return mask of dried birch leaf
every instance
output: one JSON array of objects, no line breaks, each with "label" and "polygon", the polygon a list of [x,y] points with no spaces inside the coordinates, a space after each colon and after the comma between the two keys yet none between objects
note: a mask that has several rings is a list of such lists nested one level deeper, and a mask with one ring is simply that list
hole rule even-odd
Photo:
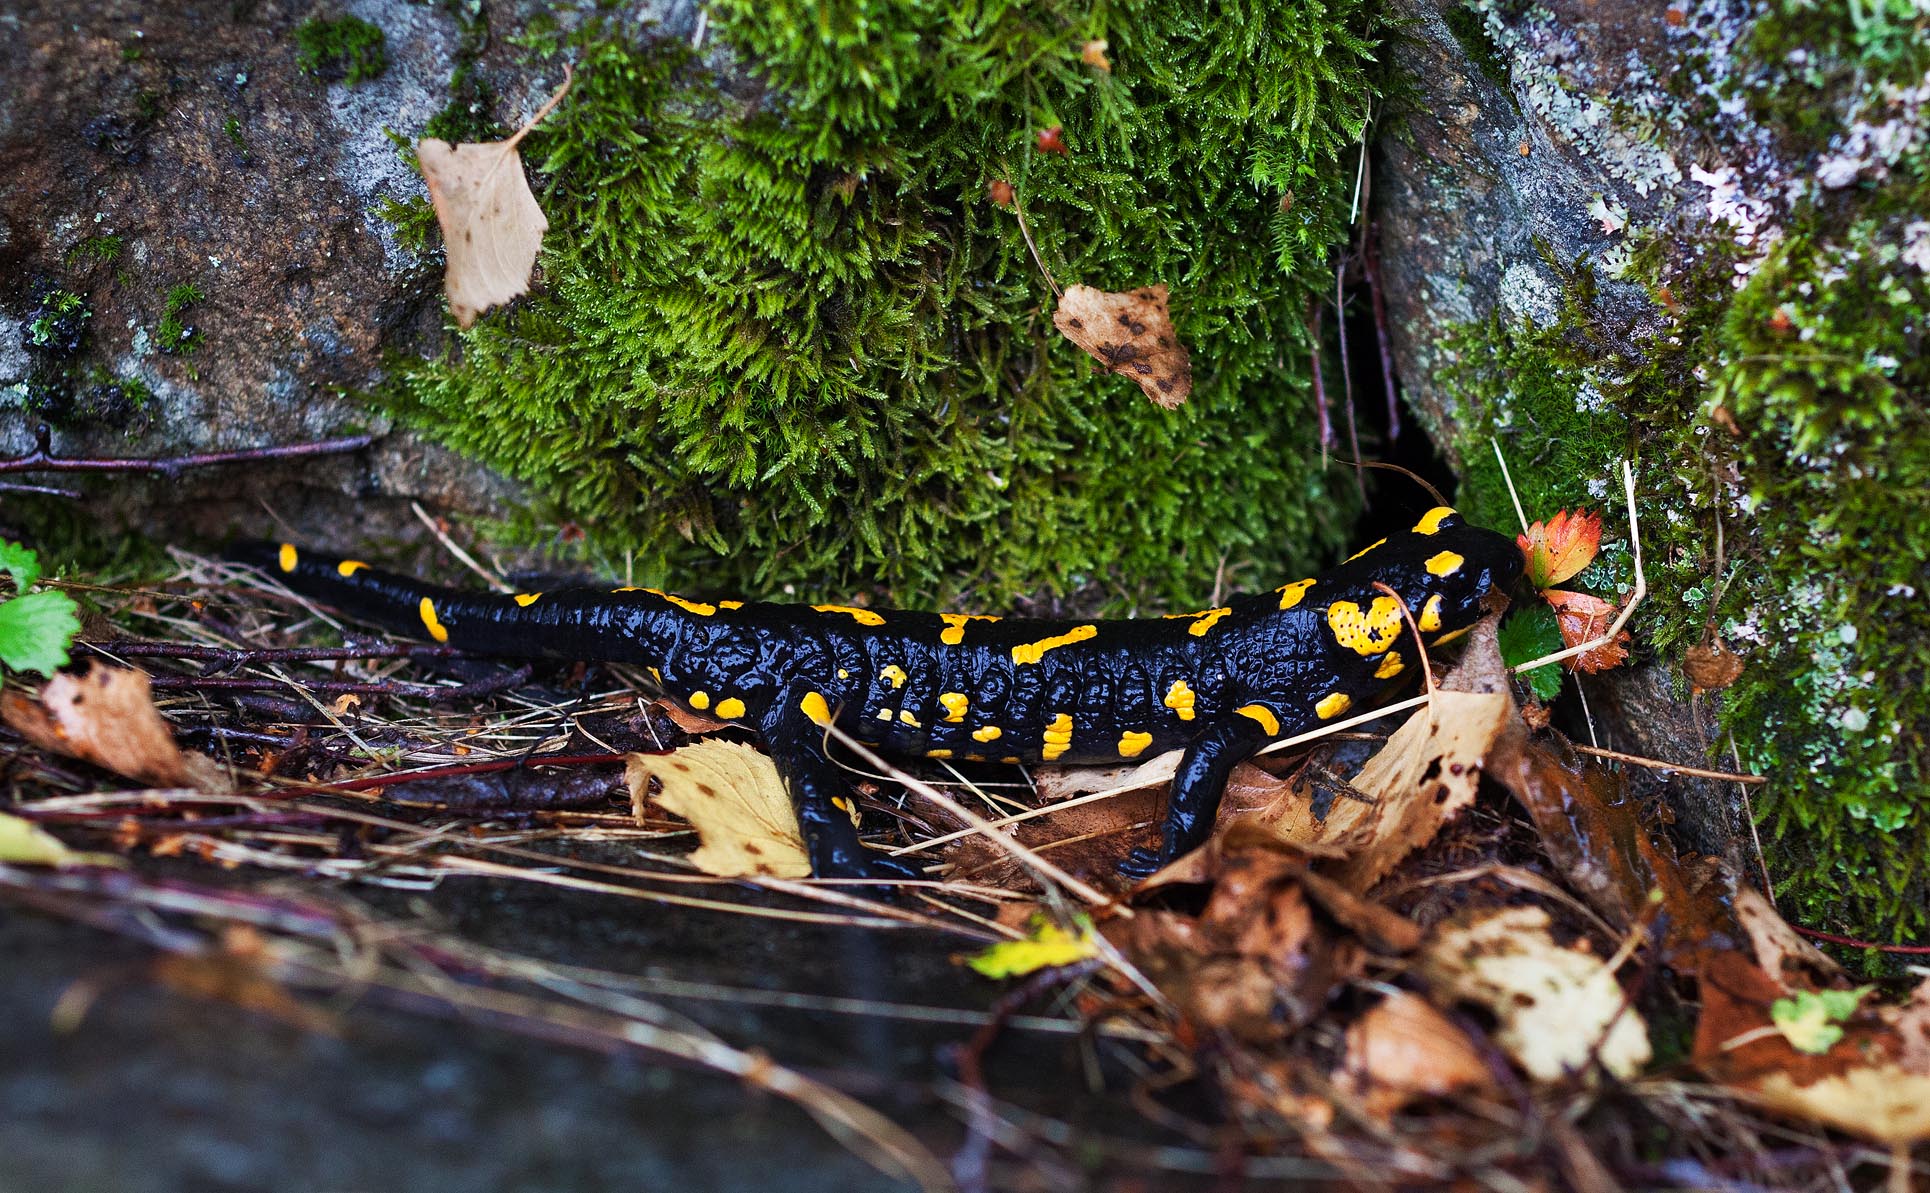
[{"label": "dried birch leaf", "polygon": [[1652,1056],[1644,1020],[1631,1007],[1613,973],[1593,954],[1562,947],[1549,935],[1550,916],[1540,907],[1506,907],[1460,915],[1438,926],[1422,955],[1421,967],[1437,998],[1479,1004],[1493,1013],[1499,1024],[1494,1039],[1533,1079],[1551,1082],[1587,1069],[1595,1060],[1617,1077],[1632,1078]]},{"label": "dried birch leaf", "polygon": [[38,703],[13,691],[0,698],[0,718],[38,747],[96,765],[125,777],[157,787],[194,787],[219,790],[228,787],[224,774],[210,758],[182,753],[151,701],[149,676],[142,671],[97,665],[83,675],[59,674],[42,687]]},{"label": "dried birch leaf", "polygon": [[1119,293],[1105,292],[1086,285],[1071,285],[1061,297],[1052,319],[1056,328],[1069,340],[1095,358],[1110,371],[1132,378],[1154,403],[1170,410],[1184,403],[1192,390],[1190,355],[1173,330],[1168,307],[1168,290],[1164,283]]},{"label": "dried birch leaf", "polygon": [[417,154],[446,245],[445,288],[452,313],[461,327],[468,328],[484,310],[503,304],[526,291],[548,222],[528,186],[517,147],[523,137],[560,102],[574,81],[566,66],[566,80],[537,113],[507,141],[452,144],[430,137],[417,143]]},{"label": "dried birch leaf", "polygon": [[[632,795],[634,815],[641,821],[649,799],[690,821],[702,843],[688,860],[705,873],[725,877],[761,875],[784,878],[805,878],[812,872],[791,801],[772,759],[751,747],[721,740],[707,740],[660,755],[630,754],[625,778]],[[654,776],[662,788],[652,797],[649,782]]]},{"label": "dried birch leaf", "polygon": [[514,141],[456,144],[428,137],[417,144],[417,153],[446,245],[445,288],[452,314],[460,327],[469,328],[482,312],[525,293],[548,224],[527,183]]}]

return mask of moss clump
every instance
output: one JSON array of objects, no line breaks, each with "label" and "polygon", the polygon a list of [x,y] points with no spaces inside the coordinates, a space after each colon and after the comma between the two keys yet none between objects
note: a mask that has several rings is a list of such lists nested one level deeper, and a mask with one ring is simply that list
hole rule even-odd
[{"label": "moss clump", "polygon": [[[947,600],[968,588],[980,602],[1079,590],[1115,607],[1204,596],[1222,559],[1248,583],[1310,565],[1337,545],[1350,499],[1314,472],[1304,310],[1331,279],[1323,258],[1344,237],[1351,173],[1335,163],[1364,127],[1374,22],[1366,3],[1257,3],[1225,16],[1170,5],[1050,3],[960,17],[953,5],[857,1],[811,6],[733,1],[708,7],[712,29],[761,74],[756,85],[718,86],[678,44],[639,45],[606,26],[530,42],[541,61],[577,60],[577,88],[527,145],[551,222],[540,293],[463,335],[456,355],[398,362],[384,401],[438,436],[530,482],[604,549],[634,551],[649,578],[724,590],[844,592],[868,582],[905,601]],[[1050,327],[1051,294],[1026,251],[1013,213],[985,199],[990,179],[1008,179],[1056,276],[1113,289],[1160,280],[1173,285],[1178,331],[1195,349],[1196,391],[1179,413],[1155,411],[1122,379],[1101,375]],[[1036,152],[1037,131],[1062,125],[1069,155]],[[1081,62],[1086,41],[1109,41],[1111,72]]]},{"label": "moss clump", "polygon": [[333,19],[311,18],[296,29],[297,65],[302,72],[326,82],[340,81],[350,86],[380,76],[387,68],[385,35],[378,26],[352,15]]},{"label": "moss clump", "polygon": [[205,295],[196,283],[180,283],[170,288],[165,297],[162,315],[155,328],[154,343],[159,350],[168,355],[191,355],[200,347],[200,341],[196,327],[187,321],[185,317],[190,308],[204,300]]}]

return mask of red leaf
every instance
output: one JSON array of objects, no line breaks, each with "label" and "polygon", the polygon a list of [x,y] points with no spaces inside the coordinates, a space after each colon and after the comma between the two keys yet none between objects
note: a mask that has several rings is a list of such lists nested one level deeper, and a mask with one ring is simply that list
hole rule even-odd
[{"label": "red leaf", "polygon": [[1529,527],[1526,534],[1517,536],[1517,542],[1526,557],[1528,578],[1537,589],[1545,589],[1572,577],[1588,566],[1597,555],[1602,531],[1602,515],[1580,510],[1573,513],[1563,510],[1545,523],[1538,521]]},{"label": "red leaf", "polygon": [[1062,155],[1069,155],[1069,149],[1064,139],[1062,126],[1054,125],[1040,131],[1036,136],[1037,147],[1040,152]]},{"label": "red leaf", "polygon": [[[1554,610],[1565,647],[1575,647],[1600,637],[1609,627],[1618,609],[1616,605],[1593,595],[1563,590],[1550,590],[1541,594]],[[1572,670],[1591,674],[1614,668],[1627,660],[1626,646],[1630,636],[1625,629],[1611,641],[1565,661]]]}]

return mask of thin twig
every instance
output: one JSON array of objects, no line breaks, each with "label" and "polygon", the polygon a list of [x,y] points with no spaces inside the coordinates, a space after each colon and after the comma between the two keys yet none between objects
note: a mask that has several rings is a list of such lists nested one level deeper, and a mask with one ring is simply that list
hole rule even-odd
[{"label": "thin twig", "polygon": [[1651,769],[1670,771],[1693,777],[1737,782],[1746,785],[1766,784],[1770,780],[1765,776],[1743,773],[1727,772],[1679,764],[1599,747],[1587,746],[1571,743],[1571,747],[1581,753],[1603,758],[1632,764]]},{"label": "thin twig", "polygon": [[1013,207],[1022,236],[1038,268],[1057,298],[1063,298],[1063,291],[1043,259],[1030,232],[1021,201],[1015,191],[1013,195]]},{"label": "thin twig", "polygon": [[23,455],[0,461],[0,473],[41,472],[152,473],[172,477],[191,469],[238,463],[251,463],[353,452],[370,446],[376,437],[366,434],[322,441],[219,452],[157,458],[113,457],[65,457],[51,453],[51,427],[42,423],[37,430],[35,447]]},{"label": "thin twig", "polygon": [[498,576],[484,567],[450,537],[445,529],[425,511],[419,502],[411,501],[411,508],[415,515],[448,551],[498,593],[510,593],[515,589]]},{"label": "thin twig", "polygon": [[1491,445],[1504,477],[1504,482],[1513,504],[1524,535],[1529,532],[1529,525],[1497,438],[1491,437]]}]

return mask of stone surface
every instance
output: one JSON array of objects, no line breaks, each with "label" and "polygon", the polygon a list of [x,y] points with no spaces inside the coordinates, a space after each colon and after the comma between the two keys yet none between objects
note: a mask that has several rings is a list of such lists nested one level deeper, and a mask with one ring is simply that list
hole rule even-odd
[{"label": "stone surface", "polygon": [[[55,450],[64,454],[161,456],[299,442],[370,429],[384,436],[376,450],[328,460],[197,473],[167,485],[111,481],[90,486],[92,509],[152,529],[222,533],[238,522],[260,532],[272,509],[305,536],[323,540],[409,530],[409,499],[459,511],[495,512],[511,489],[501,481],[371,414],[345,395],[378,379],[384,353],[432,343],[441,319],[434,272],[399,246],[375,207],[423,192],[383,128],[414,129],[445,104],[458,28],[443,6],[362,0],[348,10],[384,29],[389,66],[379,78],[351,88],[300,73],[293,31],[310,16],[340,14],[311,4],[89,5],[81,20],[70,3],[9,5],[0,49],[0,355],[0,452],[26,447],[38,414],[26,406],[32,364],[21,340],[41,293],[56,287],[82,296],[92,314],[75,373],[144,384],[153,400],[133,418],[56,419]],[[169,356],[156,345],[169,289],[193,283],[205,297],[182,314],[195,350]],[[103,260],[104,238],[118,238],[118,254]]]}]

